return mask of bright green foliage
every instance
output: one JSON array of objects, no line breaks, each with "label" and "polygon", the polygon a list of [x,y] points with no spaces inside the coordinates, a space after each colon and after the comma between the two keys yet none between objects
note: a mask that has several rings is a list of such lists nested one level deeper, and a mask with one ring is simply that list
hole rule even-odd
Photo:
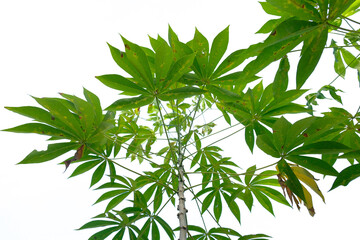
[{"label": "bright green foliage", "polygon": [[[241,213],[245,205],[251,212],[255,201],[271,214],[275,215],[273,203],[277,202],[287,206],[304,204],[312,217],[315,213],[312,197],[313,192],[325,202],[325,197],[319,188],[313,173],[335,178],[332,189],[348,184],[360,176],[360,111],[353,114],[342,108],[331,107],[328,112],[318,114],[312,110],[326,94],[342,105],[341,89],[336,89],[332,84],[339,76],[344,78],[348,67],[360,71],[359,49],[358,42],[360,38],[358,32],[340,27],[343,21],[352,22],[348,17],[357,12],[360,2],[353,0],[269,0],[260,3],[265,12],[278,17],[267,22],[257,33],[269,34],[264,41],[236,51],[224,58],[229,40],[229,27],[224,28],[211,42],[197,29],[191,41],[181,42],[175,32],[169,26],[168,41],[159,36],[155,38],[149,37],[151,49],[137,45],[122,37],[125,50],[120,50],[108,44],[115,63],[129,75],[107,74],[96,77],[100,82],[125,96],[103,109],[97,96],[84,88],[85,99],[62,93],[62,98],[34,98],[41,107],[7,107],[11,111],[32,118],[34,122],[4,130],[19,133],[34,133],[49,136],[51,142],[45,151],[34,150],[22,160],[20,164],[39,163],[51,160],[70,152],[74,157],[62,160],[67,168],[76,164],[70,178],[93,171],[89,186],[100,185],[96,189],[102,191],[95,204],[105,204],[104,211],[79,229],[102,228],[88,239],[176,239],[175,233],[188,235],[188,239],[220,239],[257,240],[270,238],[265,234],[241,235],[238,229],[229,228],[223,218],[225,209],[230,211],[236,221],[241,223]],[[226,156],[218,142],[238,133],[243,129],[245,141],[251,152],[260,149],[274,162],[270,165],[258,167],[254,165],[242,171],[243,161]],[[328,45],[332,49],[335,58],[334,69],[338,76],[315,92],[303,97],[308,90],[301,88],[306,84],[311,87],[311,76]],[[186,209],[180,203],[190,206],[194,203],[194,208],[203,223],[188,218],[186,225],[174,225],[168,221],[169,213],[173,210],[175,220],[178,203],[178,218],[186,217]],[[260,78],[261,71],[279,59],[278,68],[272,82],[266,85]],[[291,79],[289,55],[300,50],[295,79]],[[332,32],[344,34],[344,47],[329,39]],[[338,159],[347,159],[349,166],[344,169],[336,170],[334,165]],[[290,122],[287,118],[288,113],[299,117],[297,121]],[[215,137],[228,129],[233,130],[224,137]],[[251,58],[241,70],[236,68]],[[236,148],[247,149],[236,142]],[[218,227],[207,224],[213,220]],[[298,103],[305,98],[306,106]],[[218,119],[224,119],[226,123],[219,123]],[[183,191],[187,198],[179,196]]]}]

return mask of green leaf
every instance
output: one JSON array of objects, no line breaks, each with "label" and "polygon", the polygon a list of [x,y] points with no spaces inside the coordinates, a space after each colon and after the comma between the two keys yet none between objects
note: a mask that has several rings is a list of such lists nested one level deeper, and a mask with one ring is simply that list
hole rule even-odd
[{"label": "green leaf", "polygon": [[103,176],[106,168],[106,161],[103,161],[103,163],[99,165],[95,171],[94,172],[92,176],[90,187],[99,182]]},{"label": "green leaf", "polygon": [[334,64],[334,69],[337,74],[343,78],[345,78],[346,70],[346,69],[341,56],[341,52],[336,43],[333,39],[330,46],[333,47],[333,54],[335,59]]},{"label": "green leaf", "polygon": [[229,71],[240,65],[240,64],[248,58],[249,57],[245,55],[246,50],[242,49],[240,50],[238,50],[232,53],[222,62],[221,63],[215,71],[212,76],[212,78],[216,78]]},{"label": "green leaf", "polygon": [[205,93],[206,91],[199,88],[189,86],[185,86],[187,87],[178,88],[161,93],[158,97],[163,101],[168,101],[177,99],[181,99],[186,98]]},{"label": "green leaf", "polygon": [[167,234],[171,240],[174,240],[174,233],[173,231],[167,222],[162,219],[161,217],[157,216],[155,216],[154,219],[160,224]]},{"label": "green leaf", "polygon": [[297,67],[296,82],[297,89],[300,89],[311,74],[314,70],[322,54],[324,48],[326,44],[328,33],[328,29],[327,25],[320,25],[316,30],[312,32],[312,36],[310,37],[309,41],[305,42],[302,51],[302,55],[300,59]]},{"label": "green leaf", "polygon": [[290,67],[289,61],[286,55],[281,59],[281,60],[272,86],[273,94],[274,98],[276,99],[280,97],[286,90],[288,86],[288,74]]},{"label": "green leaf", "polygon": [[211,76],[211,75],[221,59],[226,51],[228,45],[229,37],[229,26],[228,26],[215,37],[212,44],[210,53],[209,62],[207,70],[207,76]]},{"label": "green leaf", "polygon": [[71,130],[67,129],[65,125],[58,119],[53,116],[47,111],[41,108],[30,106],[25,106],[23,107],[5,107],[6,109],[22,115],[33,119],[36,121],[45,123],[55,127],[59,129],[59,131],[63,131],[66,132],[69,139],[77,139],[76,134]]},{"label": "green leaf", "polygon": [[244,195],[243,200],[247,207],[248,207],[249,211],[253,210],[252,209],[254,199],[253,198],[251,191],[248,189],[246,189],[244,193]]},{"label": "green leaf", "polygon": [[123,37],[122,36],[123,43],[124,41],[126,55],[129,61],[134,67],[139,74],[140,74],[142,82],[146,85],[148,89],[154,90],[153,75],[150,69],[149,63],[146,55],[142,48],[136,44],[132,43]]},{"label": "green leaf", "polygon": [[294,173],[288,163],[283,159],[278,162],[277,166],[281,174],[285,174],[287,177],[286,184],[293,193],[294,193],[301,199],[305,202],[306,202],[304,193],[303,188],[299,180]]},{"label": "green leaf", "polygon": [[275,215],[274,214],[271,202],[270,201],[266,196],[255,188],[251,188],[251,190],[254,195],[261,205],[273,215]]},{"label": "green leaf", "polygon": [[155,69],[157,84],[158,84],[163,81],[164,81],[173,62],[173,53],[171,47],[170,48],[164,40],[163,42],[161,42],[159,46],[156,50],[155,59]]},{"label": "green leaf", "polygon": [[73,136],[68,134],[67,132],[56,128],[51,127],[51,126],[39,123],[29,123],[21,125],[12,128],[1,130],[5,131],[17,133],[34,133],[38,134],[51,136],[59,138],[69,139],[73,139]]},{"label": "green leaf", "polygon": [[116,111],[123,110],[127,110],[135,108],[137,108],[150,104],[154,99],[154,97],[152,96],[148,96],[140,95],[142,96],[129,98],[120,99],[111,104],[110,106],[105,109],[107,110]]},{"label": "green leaf", "polygon": [[109,74],[107,75],[97,76],[95,77],[105,85],[109,87],[117,90],[131,93],[136,94],[149,94],[147,91],[135,83],[119,75],[113,74]]},{"label": "green leaf", "polygon": [[328,18],[329,20],[333,20],[341,15],[346,9],[350,7],[351,4],[355,2],[355,0],[330,0],[329,3],[330,3],[329,10],[329,14],[328,12],[329,17]]},{"label": "green leaf", "polygon": [[291,161],[297,164],[315,172],[326,175],[336,176],[339,174],[338,173],[331,165],[324,161],[317,158],[312,157],[293,155],[289,155],[291,156],[286,156],[286,159]]},{"label": "green leaf", "polygon": [[281,193],[274,189],[269,187],[263,186],[256,186],[256,189],[260,191],[265,194],[265,195],[278,202],[287,206],[291,207],[291,206],[286,199]]},{"label": "green leaf", "polygon": [[98,232],[93,235],[88,239],[90,240],[103,240],[107,238],[110,234],[120,229],[118,228],[120,227],[110,227],[112,228],[108,228]]},{"label": "green leaf", "polygon": [[19,164],[42,163],[53,159],[66,153],[72,150],[77,149],[80,145],[79,143],[72,142],[68,142],[64,143],[59,143],[49,144],[46,151],[40,151],[34,150],[29,154],[20,162],[17,164]]},{"label": "green leaf", "polygon": [[214,216],[218,222],[221,216],[222,210],[222,203],[221,196],[219,192],[217,192],[215,196],[214,204],[213,208],[214,212]]},{"label": "green leaf", "polygon": [[186,45],[189,45],[193,50],[196,54],[195,60],[194,63],[199,69],[202,77],[206,77],[206,71],[208,63],[209,57],[209,45],[208,40],[197,30],[199,29],[195,29],[195,34],[193,40],[192,40]]},{"label": "green leaf", "polygon": [[335,180],[330,190],[332,190],[336,188],[341,185],[346,186],[352,181],[357,178],[360,177],[360,164],[356,164],[351,166],[350,166],[341,171]]},{"label": "green leaf", "polygon": [[128,73],[138,81],[140,81],[141,86],[143,87],[147,87],[146,83],[145,85],[139,73],[131,63],[128,58],[125,52],[123,52],[109,44],[108,44],[111,54],[114,60],[117,64],[117,65]]},{"label": "green leaf", "polygon": [[223,193],[223,196],[226,202],[230,209],[230,210],[239,223],[241,222],[240,210],[238,205],[235,201],[231,199],[231,196],[230,196],[225,193]]},{"label": "green leaf", "polygon": [[256,33],[264,33],[262,34],[270,33],[277,26],[282,22],[287,19],[285,18],[281,18],[277,19],[271,19],[266,22]]},{"label": "green leaf", "polygon": [[254,145],[255,141],[254,130],[252,126],[250,125],[245,128],[245,139],[246,143],[248,146],[251,152],[253,152]]},{"label": "green leaf", "polygon": [[81,128],[80,121],[80,119],[75,117],[69,110],[60,100],[61,99],[51,98],[33,98],[41,105],[45,108],[49,110],[49,112],[53,115],[52,119],[57,119],[64,124],[63,125],[63,126],[66,130],[71,132],[77,136],[81,138],[82,138],[84,134]]},{"label": "green leaf", "polygon": [[240,101],[242,99],[241,96],[233,92],[226,89],[222,88],[212,85],[206,85],[207,89],[219,99],[217,100],[228,102],[236,101]]},{"label": "green leaf", "polygon": [[354,55],[344,48],[341,48],[341,52],[345,62],[348,66],[355,69],[360,70],[360,60],[356,57]]},{"label": "green leaf", "polygon": [[117,196],[110,201],[107,206],[105,210],[105,212],[107,212],[113,209],[114,208],[124,200],[130,193],[131,192],[124,192],[124,193]]},{"label": "green leaf", "polygon": [[154,208],[154,212],[156,212],[159,208],[161,205],[163,197],[163,188],[159,186],[158,186],[154,196],[154,202],[153,204]]},{"label": "green leaf", "polygon": [[245,184],[248,185],[249,185],[252,178],[253,177],[256,170],[256,165],[254,165],[250,167],[246,170],[245,177]]},{"label": "green leaf", "polygon": [[92,161],[88,161],[82,164],[77,167],[69,178],[72,177],[82,174],[90,170],[100,163],[103,160],[96,160]]},{"label": "green leaf", "polygon": [[193,62],[194,61],[195,53],[187,55],[186,55],[175,62],[171,67],[164,82],[160,82],[161,90],[163,90],[167,89],[180,79],[185,73],[188,73]]},{"label": "green leaf", "polygon": [[92,221],[85,224],[81,227],[78,229],[76,230],[81,230],[85,229],[101,227],[112,225],[118,225],[119,223],[114,221],[100,220],[94,220],[96,221]]},{"label": "green leaf", "polygon": [[288,121],[283,117],[281,117],[275,122],[272,128],[273,128],[273,135],[274,143],[278,151],[279,152],[283,154],[284,153],[288,150],[286,148],[285,150],[285,145],[287,138],[288,132],[291,127],[291,123]]},{"label": "green leaf", "polygon": [[296,17],[303,20],[313,20],[317,21],[321,20],[321,17],[318,11],[309,3],[305,1],[299,0],[267,0],[268,4],[269,3],[281,11],[283,11]]},{"label": "green leaf", "polygon": [[274,141],[272,135],[268,134],[262,134],[257,137],[256,142],[257,146],[264,152],[269,155],[273,157],[278,158],[280,157],[280,155],[274,144]]},{"label": "green leaf", "polygon": [[289,153],[288,155],[311,154],[332,154],[345,152],[351,150],[350,148],[345,145],[344,144],[333,141],[319,141],[321,142],[317,142],[301,146],[302,147],[297,148]]}]

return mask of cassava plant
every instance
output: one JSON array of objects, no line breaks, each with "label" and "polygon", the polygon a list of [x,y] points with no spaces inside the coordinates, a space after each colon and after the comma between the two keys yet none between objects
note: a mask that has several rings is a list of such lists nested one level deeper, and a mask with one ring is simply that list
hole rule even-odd
[{"label": "cassava plant", "polygon": [[[161,37],[150,38],[151,49],[140,46],[122,37],[124,48],[120,50],[109,44],[111,55],[117,65],[128,74],[123,76],[115,73],[96,76],[103,84],[119,92],[123,97],[103,109],[98,96],[84,88],[84,99],[62,93],[60,98],[34,98],[40,106],[6,107],[11,111],[32,118],[34,122],[4,130],[19,133],[34,133],[49,136],[52,143],[43,151],[33,150],[19,164],[41,163],[52,160],[70,152],[72,157],[62,159],[63,167],[74,177],[93,170],[90,184],[102,192],[96,203],[107,202],[104,211],[78,229],[102,228],[89,238],[93,240],[108,239],[175,239],[177,235],[180,240],[191,239],[269,239],[265,234],[242,235],[239,228],[222,221],[223,209],[227,209],[239,224],[242,202],[250,211],[255,200],[273,215],[272,201],[299,208],[303,205],[312,217],[315,213],[312,198],[314,193],[325,199],[317,184],[314,173],[335,178],[332,190],[360,176],[360,112],[350,113],[344,108],[330,108],[328,112],[317,114],[314,110],[327,93],[336,101],[342,103],[340,91],[332,85],[340,77],[344,78],[348,67],[360,71],[359,23],[350,17],[358,11],[360,1],[350,0],[268,0],[260,3],[265,12],[277,17],[265,23],[258,33],[269,34],[264,41],[233,52],[224,58],[229,39],[229,26],[220,32],[211,43],[196,29],[192,40],[185,42],[180,41],[176,33],[169,27],[168,41]],[[229,157],[227,152],[221,148],[221,144],[238,134],[243,134],[248,149],[253,152],[255,145],[273,160],[272,164],[250,167],[244,171],[238,159]],[[316,67],[324,50],[330,48],[334,54],[334,69],[338,76],[313,94],[302,88],[305,82],[317,80],[309,78]],[[273,62],[278,62],[278,69],[271,83],[265,86],[259,74]],[[335,162],[340,158],[349,160],[349,166],[339,170],[334,168]],[[289,61],[287,56],[300,50],[301,54],[298,63]],[[290,64],[297,64],[296,79],[289,78]],[[188,209],[197,214],[200,221],[188,217]],[[298,116],[297,121],[291,122],[286,118],[290,114]],[[289,81],[296,81],[296,89],[289,89]],[[306,99],[306,105],[298,104],[301,99]],[[170,219],[179,219],[175,225]],[[347,29],[343,22],[352,28]],[[343,44],[338,45],[339,37]]]}]

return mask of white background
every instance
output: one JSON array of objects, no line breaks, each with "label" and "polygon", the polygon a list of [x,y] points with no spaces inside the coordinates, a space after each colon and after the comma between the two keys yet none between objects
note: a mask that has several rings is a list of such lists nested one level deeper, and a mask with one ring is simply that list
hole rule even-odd
[{"label": "white background", "polygon": [[[227,54],[261,40],[264,35],[253,35],[269,17],[263,13],[259,3],[251,0],[245,1],[226,0],[220,1],[202,1],[198,0],[166,1],[161,0],[143,1],[106,0],[38,1],[13,0],[0,2],[0,130],[24,123],[29,120],[6,110],[2,106],[13,106],[36,105],[30,95],[40,97],[54,97],[60,92],[82,96],[82,86],[100,96],[104,108],[116,99],[116,92],[101,85],[93,76],[104,74],[116,73],[120,71],[111,58],[106,42],[123,49],[119,33],[131,41],[142,45],[149,46],[147,35],[154,37],[158,34],[167,39],[167,29],[169,23],[182,41],[190,41],[196,27],[209,39],[213,39],[216,34],[230,24],[230,41]],[[73,240],[86,239],[91,235],[91,231],[74,231],[103,210],[104,206],[91,206],[99,195],[89,187],[90,174],[67,180],[71,170],[63,174],[64,167],[57,165],[61,159],[37,165],[14,165],[35,148],[39,150],[46,148],[45,138],[33,135],[25,135],[0,132],[0,239],[9,240]],[[245,206],[241,206],[242,224],[239,228],[241,233],[266,233],[278,240],[327,239],[358,238],[359,196],[359,180],[354,181],[346,188],[341,187],[327,194],[333,180],[328,178],[320,182],[320,188],[324,191],[327,204],[322,203],[319,197],[314,196],[316,215],[312,219],[304,208],[300,211],[274,203],[275,218],[256,203],[251,215]],[[337,86],[343,87],[346,92],[343,96],[345,107],[354,114],[359,104],[359,91],[356,76],[350,74],[347,80],[337,79]],[[332,50],[327,50],[323,58],[323,63],[311,77],[317,85],[305,86],[316,90],[336,77],[333,68]],[[256,162],[260,166],[265,155],[250,156],[245,146],[233,142],[236,156],[248,167]],[[276,65],[262,74],[265,80],[271,81]],[[238,145],[245,148],[240,151]],[[290,81],[294,82],[293,73]],[[347,166],[344,161],[341,167]]]}]

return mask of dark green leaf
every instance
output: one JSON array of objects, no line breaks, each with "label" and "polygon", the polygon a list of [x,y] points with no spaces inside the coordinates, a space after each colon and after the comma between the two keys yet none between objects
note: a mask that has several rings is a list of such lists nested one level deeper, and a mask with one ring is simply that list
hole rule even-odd
[{"label": "dark green leaf", "polygon": [[274,143],[272,135],[268,134],[262,134],[257,137],[256,142],[257,146],[264,152],[269,155],[273,157],[278,158],[280,157],[280,155],[278,151],[274,145]]},{"label": "dark green leaf", "polygon": [[108,107],[107,106],[106,110],[111,110],[115,111],[122,110],[128,110],[130,109],[142,107],[142,106],[150,104],[154,99],[154,97],[152,96],[146,96],[142,95],[138,97],[120,99],[116,101]]},{"label": "dark green leaf", "polygon": [[77,230],[87,229],[90,228],[94,228],[107,226],[112,225],[118,225],[119,223],[119,222],[103,220],[94,220],[96,221],[92,221],[85,224]]},{"label": "dark green leaf", "polygon": [[49,144],[47,148],[47,150],[41,151],[34,150],[29,154],[20,162],[18,164],[40,163],[45,162],[51,160],[68,152],[72,150],[77,149],[80,145],[79,143],[71,142],[67,142],[65,143],[59,143]]},{"label": "dark green leaf", "polygon": [[54,128],[48,125],[37,123],[28,123],[26,124],[7,129],[1,130],[3,131],[7,131],[17,133],[34,133],[38,134],[51,136],[59,138],[62,138],[73,139],[73,136],[68,134],[67,132],[56,128]]},{"label": "dark green leaf", "polygon": [[350,166],[341,171],[335,180],[330,190],[332,190],[336,188],[341,185],[346,186],[352,181],[357,178],[360,177],[360,164],[356,164],[351,166]]},{"label": "dark green leaf", "polygon": [[303,188],[299,180],[294,173],[288,163],[283,159],[279,161],[277,165],[279,170],[281,174],[285,174],[287,177],[286,184],[293,193],[294,193],[301,199],[305,202],[306,202],[305,197],[303,190]]},{"label": "dark green leaf", "polygon": [[186,98],[205,93],[206,91],[199,88],[188,86],[187,87],[177,88],[173,90],[167,91],[159,95],[159,98],[164,101],[168,101],[177,99],[181,99]]},{"label": "dark green leaf", "polygon": [[101,164],[100,164],[94,172],[92,176],[90,187],[94,185],[95,184],[100,181],[104,174],[106,167],[106,161],[105,161]]},{"label": "dark green leaf", "polygon": [[289,153],[289,155],[310,154],[332,154],[345,152],[351,150],[350,148],[345,145],[344,144],[333,141],[321,141],[319,142],[312,143],[310,144],[304,145],[296,149]]},{"label": "dark green leaf", "polygon": [[336,176],[339,174],[338,173],[331,165],[324,161],[317,158],[304,156],[290,155],[292,156],[287,156],[286,159],[291,161],[310,170],[326,175]]},{"label": "dark green leaf", "polygon": [[228,102],[236,101],[240,101],[242,99],[241,96],[231,91],[212,85],[208,85],[207,88],[208,89],[210,93],[214,94],[218,99],[218,100]]},{"label": "dark green leaf", "polygon": [[317,30],[312,32],[312,35],[309,41],[304,43],[304,46],[302,51],[302,55],[299,61],[297,68],[296,83],[297,89],[300,89],[311,74],[314,70],[322,54],[324,48],[326,44],[328,33],[328,29],[327,25],[319,26]]},{"label": "dark green leaf", "polygon": [[149,94],[146,90],[139,86],[135,83],[119,75],[113,74],[109,74],[107,75],[97,76],[95,77],[105,85],[111,88],[118,90],[135,94]]},{"label": "dark green leaf", "polygon": [[189,72],[192,64],[194,60],[195,54],[190,54],[181,58],[174,63],[171,67],[164,82],[160,82],[162,91],[167,89],[180,79],[184,74]]},{"label": "dark green leaf", "polygon": [[76,135],[80,137],[82,137],[84,134],[81,128],[80,121],[80,119],[75,117],[69,110],[60,100],[61,99],[51,98],[33,98],[41,105],[50,111],[50,112],[53,116],[52,119],[57,119],[61,122],[62,122],[67,131],[69,131]]},{"label": "dark green leaf", "polygon": [[273,94],[274,98],[276,99],[280,97],[286,90],[288,86],[288,72],[290,68],[289,60],[288,59],[286,55],[281,59],[281,60],[272,86]]},{"label": "dark green leaf", "polygon": [[74,171],[70,177],[73,177],[79,175],[88,171],[93,168],[101,162],[103,160],[96,160],[94,161],[88,161],[78,166]]},{"label": "dark green leaf", "polygon": [[174,235],[173,231],[167,222],[162,219],[161,217],[157,216],[154,217],[154,218],[162,227],[170,238],[171,239],[173,240],[174,239]]},{"label": "dark green leaf", "polygon": [[274,215],[274,214],[271,202],[270,201],[266,196],[255,188],[251,188],[252,191],[254,195],[261,205],[273,215]]},{"label": "dark green leaf", "polygon": [[252,126],[250,125],[245,128],[245,139],[246,143],[248,146],[251,152],[253,152],[254,145],[255,141],[254,130]]},{"label": "dark green leaf", "polygon": [[214,204],[213,208],[214,212],[214,216],[218,222],[221,216],[222,210],[222,203],[221,196],[219,192],[217,192],[217,194],[215,196]]},{"label": "dark green leaf", "polygon": [[88,239],[90,240],[103,240],[107,238],[110,234],[120,229],[118,228],[120,227],[110,227],[112,228],[108,228],[98,232],[93,235]]}]

